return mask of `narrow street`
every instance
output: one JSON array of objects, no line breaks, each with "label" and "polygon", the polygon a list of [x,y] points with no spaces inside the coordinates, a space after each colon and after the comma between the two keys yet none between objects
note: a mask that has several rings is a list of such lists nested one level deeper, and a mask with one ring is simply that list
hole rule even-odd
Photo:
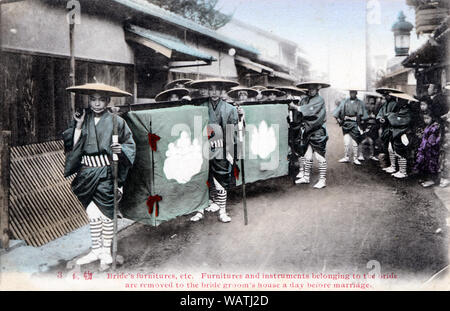
[{"label": "narrow street", "polygon": [[[0,290],[175,291],[228,291],[367,290],[438,291],[450,289],[450,157],[450,0],[294,1],[186,0],[100,0],[96,1],[0,0],[0,177]],[[398,172],[388,175],[365,149],[362,165],[354,165],[352,149],[349,163],[339,163],[344,156],[344,136],[339,124],[345,128],[345,149],[360,139],[357,127],[368,125],[367,135],[378,143],[377,126],[388,128],[389,156],[396,154]],[[327,168],[314,157],[309,184],[295,184],[294,176],[287,176],[288,158],[289,142],[310,143],[324,151],[324,124],[329,134],[326,149]],[[246,172],[231,171],[238,185],[245,174],[248,184],[223,191],[228,176],[227,164],[236,153],[229,149],[235,136],[245,145],[247,160],[237,165]],[[208,203],[208,188],[215,185],[218,211],[189,220]],[[203,306],[204,297],[172,299],[179,308]],[[298,125],[297,130],[288,133],[288,121]],[[233,302],[229,306],[249,306]],[[237,125],[238,133],[229,130]],[[241,135],[245,126],[248,136]]]},{"label": "narrow street", "polygon": [[215,214],[207,213],[205,219],[197,223],[189,222],[189,216],[184,216],[156,227],[135,224],[120,233],[118,250],[125,258],[125,263],[117,270],[149,273],[181,271],[191,272],[204,271],[215,272],[226,271],[295,273],[310,272],[322,272],[363,273],[368,271],[367,263],[371,260],[379,261],[382,273],[395,273],[399,279],[423,282],[447,265],[448,255],[447,248],[448,242],[446,221],[448,211],[435,195],[432,189],[423,189],[414,179],[403,181],[396,180],[377,168],[377,164],[369,160],[360,167],[350,164],[342,164],[337,161],[343,154],[342,133],[330,116],[328,120],[329,140],[327,154],[329,166],[327,187],[321,190],[311,188],[318,176],[317,166],[313,169],[311,185],[295,185],[286,177],[247,186],[247,203],[249,214],[249,224],[244,227],[242,204],[240,190],[233,191],[228,207],[232,222],[227,224],[220,223]]}]

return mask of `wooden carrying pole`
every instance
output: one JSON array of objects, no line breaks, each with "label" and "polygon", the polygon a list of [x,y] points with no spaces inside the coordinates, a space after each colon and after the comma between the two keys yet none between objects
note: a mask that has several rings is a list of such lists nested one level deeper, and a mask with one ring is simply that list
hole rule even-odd
[{"label": "wooden carrying pole", "polygon": [[[69,77],[71,86],[74,86],[76,81],[75,76],[75,60],[74,51],[75,45],[74,40],[75,26],[75,22],[71,19],[69,26],[69,31],[70,53],[70,72]],[[70,96],[71,114],[72,116],[75,112],[76,108],[75,107],[75,93],[70,92]]]},{"label": "wooden carrying pole", "polygon": [[[116,271],[117,255],[117,236],[118,226],[117,222],[118,206],[118,159],[119,161],[118,155],[114,153],[113,156],[113,165],[114,187],[114,203],[113,226],[113,239],[112,256],[113,258],[112,269]],[[115,143],[119,143],[118,138],[118,132],[117,115],[118,109],[114,107],[112,110],[113,112],[113,135],[112,140],[113,144]]]},{"label": "wooden carrying pole", "polygon": [[[242,184],[243,200],[244,222],[245,225],[249,224],[248,223],[248,215],[246,198],[245,179],[245,168],[244,164],[245,150],[245,122],[244,117],[243,115],[239,115],[238,128],[239,140],[241,144],[242,151],[241,164],[241,172]],[[239,108],[239,103],[238,106]]]},{"label": "wooden carrying pole", "polygon": [[[75,66],[74,47],[74,23],[70,24],[70,82],[71,86],[75,86]],[[71,92],[71,114],[75,113],[75,94]]]},{"label": "wooden carrying pole", "polygon": [[9,210],[10,176],[10,151],[11,131],[1,131],[0,134],[0,222],[1,244],[2,248],[7,249],[9,246]]}]

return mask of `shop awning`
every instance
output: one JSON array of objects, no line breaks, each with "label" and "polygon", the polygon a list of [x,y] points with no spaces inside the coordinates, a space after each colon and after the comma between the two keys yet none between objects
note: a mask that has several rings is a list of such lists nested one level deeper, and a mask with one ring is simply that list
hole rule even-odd
[{"label": "shop awning", "polygon": [[267,72],[267,73],[271,74],[275,71],[271,68],[254,62],[247,58],[240,56],[236,55],[235,58],[236,65],[238,65],[252,71],[259,73]]},{"label": "shop awning", "polygon": [[159,53],[170,59],[187,61],[200,60],[210,63],[217,60],[212,56],[207,54],[187,45],[177,38],[169,35],[147,29],[135,25],[131,25],[126,28],[126,40],[134,42],[142,45],[153,50],[157,53]]},{"label": "shop awning", "polygon": [[174,72],[197,75],[205,78],[208,77],[218,77],[235,80],[238,76],[236,68],[235,60],[234,56],[230,56],[228,53],[224,53],[216,50],[212,47],[204,46],[199,44],[198,49],[203,53],[211,55],[218,60],[213,62],[207,66],[198,65],[199,62],[171,61],[169,63],[170,72]]},{"label": "shop awning", "polygon": [[410,71],[412,71],[412,69],[410,68],[403,68],[401,69],[396,71],[388,74],[383,77],[386,79],[387,79],[398,76],[399,75],[406,73]]}]

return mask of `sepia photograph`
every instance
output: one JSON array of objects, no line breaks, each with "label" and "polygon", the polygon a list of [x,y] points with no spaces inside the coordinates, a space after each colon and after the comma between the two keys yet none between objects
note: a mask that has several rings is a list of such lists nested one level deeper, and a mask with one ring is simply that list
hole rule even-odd
[{"label": "sepia photograph", "polygon": [[[115,291],[178,292],[172,301],[181,308],[269,307],[272,298],[263,292],[345,291],[350,292],[399,291],[450,291],[449,245],[450,205],[450,0],[0,0],[0,291]],[[195,294],[220,291],[220,299]],[[241,294],[258,292],[255,296],[224,295],[237,290]]]}]

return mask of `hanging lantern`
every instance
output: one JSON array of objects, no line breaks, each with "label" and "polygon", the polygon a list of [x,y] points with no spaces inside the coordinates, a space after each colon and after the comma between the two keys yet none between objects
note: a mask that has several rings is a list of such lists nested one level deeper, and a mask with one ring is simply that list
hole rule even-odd
[{"label": "hanging lantern", "polygon": [[392,30],[394,33],[395,44],[395,48],[396,56],[406,56],[409,54],[410,42],[410,34],[413,27],[411,23],[407,21],[403,11],[401,11],[398,16],[398,21],[392,26]]}]

